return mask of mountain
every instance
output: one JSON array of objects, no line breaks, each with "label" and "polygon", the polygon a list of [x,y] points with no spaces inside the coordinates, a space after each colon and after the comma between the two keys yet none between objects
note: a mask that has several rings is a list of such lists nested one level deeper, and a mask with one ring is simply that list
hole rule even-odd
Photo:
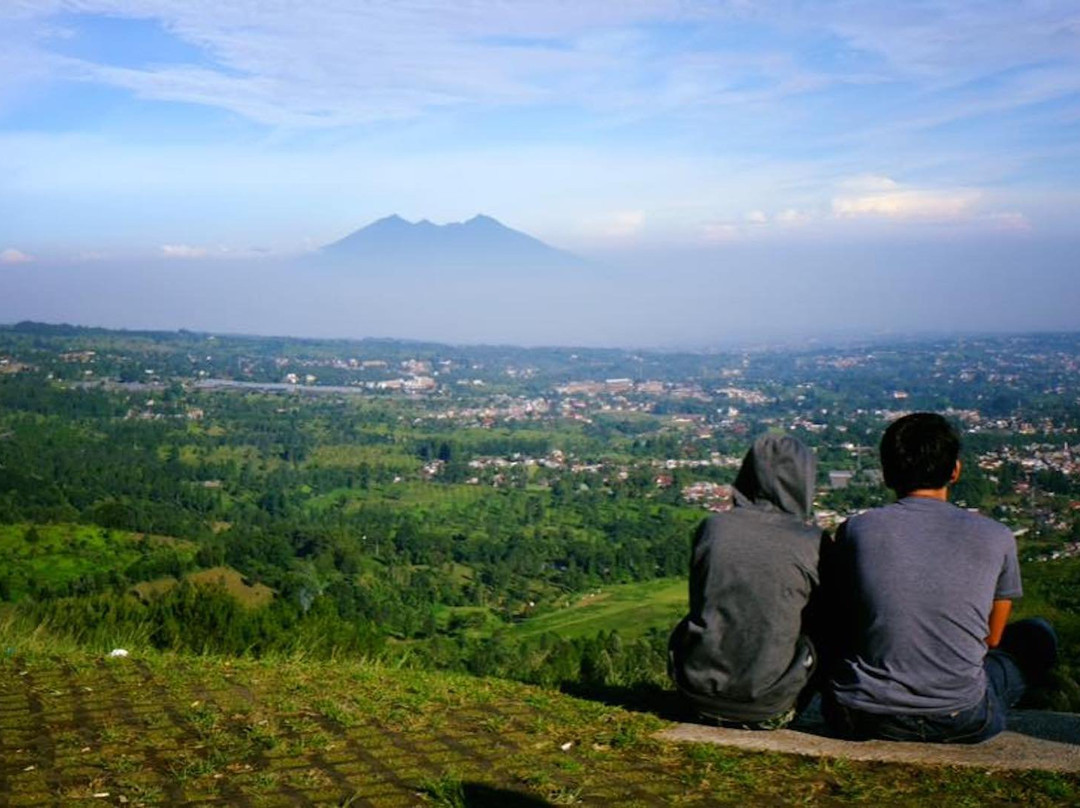
[{"label": "mountain", "polygon": [[564,268],[583,263],[576,256],[552,247],[533,237],[508,227],[489,216],[478,215],[464,222],[437,225],[425,220],[412,223],[395,214],[376,221],[319,250],[318,256],[331,262],[364,267],[405,269],[409,268],[450,267],[495,268],[510,270],[517,268]]}]

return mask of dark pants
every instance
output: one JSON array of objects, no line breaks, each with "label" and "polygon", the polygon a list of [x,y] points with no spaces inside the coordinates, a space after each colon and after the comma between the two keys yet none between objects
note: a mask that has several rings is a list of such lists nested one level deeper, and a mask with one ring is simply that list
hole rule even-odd
[{"label": "dark pants", "polygon": [[823,699],[823,713],[831,728],[842,736],[860,739],[874,738],[897,741],[912,741],[946,743],[976,743],[991,738],[1004,730],[1007,710],[1021,699],[1030,684],[1043,678],[1056,661],[1057,639],[1052,627],[1044,620],[1037,618],[1011,624],[1007,627],[999,648],[990,650],[983,662],[987,678],[987,691],[981,702],[967,709],[938,714],[875,714],[838,704],[827,690]]}]

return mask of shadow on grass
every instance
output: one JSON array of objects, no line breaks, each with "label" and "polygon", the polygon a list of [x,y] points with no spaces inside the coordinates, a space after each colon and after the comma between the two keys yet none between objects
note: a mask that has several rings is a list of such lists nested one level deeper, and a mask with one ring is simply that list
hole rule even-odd
[{"label": "shadow on grass", "polygon": [[464,800],[464,807],[469,808],[498,808],[504,806],[508,808],[548,808],[552,804],[538,797],[513,790],[497,788],[478,783],[464,783],[462,789]]},{"label": "shadow on grass", "polygon": [[[562,685],[562,691],[576,697],[599,702],[637,712],[648,713],[672,722],[700,724],[704,723],[682,699],[677,692],[654,685],[623,687],[574,683]],[[1044,705],[1036,699],[1034,705],[1029,701],[1022,705],[1027,709],[1009,710],[1008,729],[1018,734],[1044,740],[1080,745],[1080,715],[1073,713],[1054,712],[1038,709]],[[826,724],[821,714],[820,696],[815,695],[788,729],[807,734],[830,738],[838,737]]]},{"label": "shadow on grass", "polygon": [[578,683],[564,683],[560,688],[562,692],[576,697],[630,710],[636,712],[649,713],[665,720],[677,722],[692,722],[696,720],[695,714],[676,691],[653,684],[642,684],[628,687]]},{"label": "shadow on grass", "polygon": [[550,808],[552,804],[536,796],[514,790],[493,787],[482,783],[458,781],[452,774],[444,776],[421,787],[420,792],[425,798],[427,804],[437,808]]}]

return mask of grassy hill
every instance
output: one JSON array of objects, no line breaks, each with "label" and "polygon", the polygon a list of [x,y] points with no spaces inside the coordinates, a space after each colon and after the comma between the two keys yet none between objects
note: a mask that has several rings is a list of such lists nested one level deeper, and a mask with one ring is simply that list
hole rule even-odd
[{"label": "grassy hill", "polygon": [[68,594],[109,582],[119,573],[137,577],[152,577],[166,572],[179,571],[191,563],[196,553],[195,543],[173,538],[79,524],[24,524],[0,524],[0,595],[4,600],[18,601],[32,591]]},{"label": "grassy hill", "polygon": [[658,718],[507,681],[400,669],[359,661],[312,662],[294,658],[259,661],[137,652],[126,658],[101,658],[36,637],[0,636],[8,650],[0,663],[0,803],[7,805],[77,804],[168,805],[192,803],[244,806],[312,805],[393,806],[563,805],[642,806],[759,804],[992,804],[1059,805],[1080,800],[1080,778],[1065,775],[1001,773],[822,760],[660,742],[651,735],[666,724]]},{"label": "grassy hill", "polygon": [[632,639],[653,628],[671,629],[687,610],[687,579],[679,577],[631,584],[612,585],[567,599],[557,609],[530,618],[516,625],[513,633],[520,637],[534,636],[548,631],[566,638],[593,636],[598,632],[616,630],[623,638]]}]

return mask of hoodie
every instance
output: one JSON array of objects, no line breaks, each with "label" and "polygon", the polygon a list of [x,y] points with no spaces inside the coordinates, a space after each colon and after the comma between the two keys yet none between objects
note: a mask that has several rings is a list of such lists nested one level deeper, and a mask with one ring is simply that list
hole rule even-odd
[{"label": "hoodie", "polygon": [[817,663],[809,639],[803,634],[803,612],[818,581],[818,560],[822,532],[809,524],[816,476],[816,458],[802,443],[790,436],[767,434],[758,438],[748,453],[736,478],[733,510],[707,518],[696,531],[690,564],[689,613],[675,628],[668,644],[671,675],[679,689],[701,713],[721,719],[750,722],[767,720],[791,709]]}]

